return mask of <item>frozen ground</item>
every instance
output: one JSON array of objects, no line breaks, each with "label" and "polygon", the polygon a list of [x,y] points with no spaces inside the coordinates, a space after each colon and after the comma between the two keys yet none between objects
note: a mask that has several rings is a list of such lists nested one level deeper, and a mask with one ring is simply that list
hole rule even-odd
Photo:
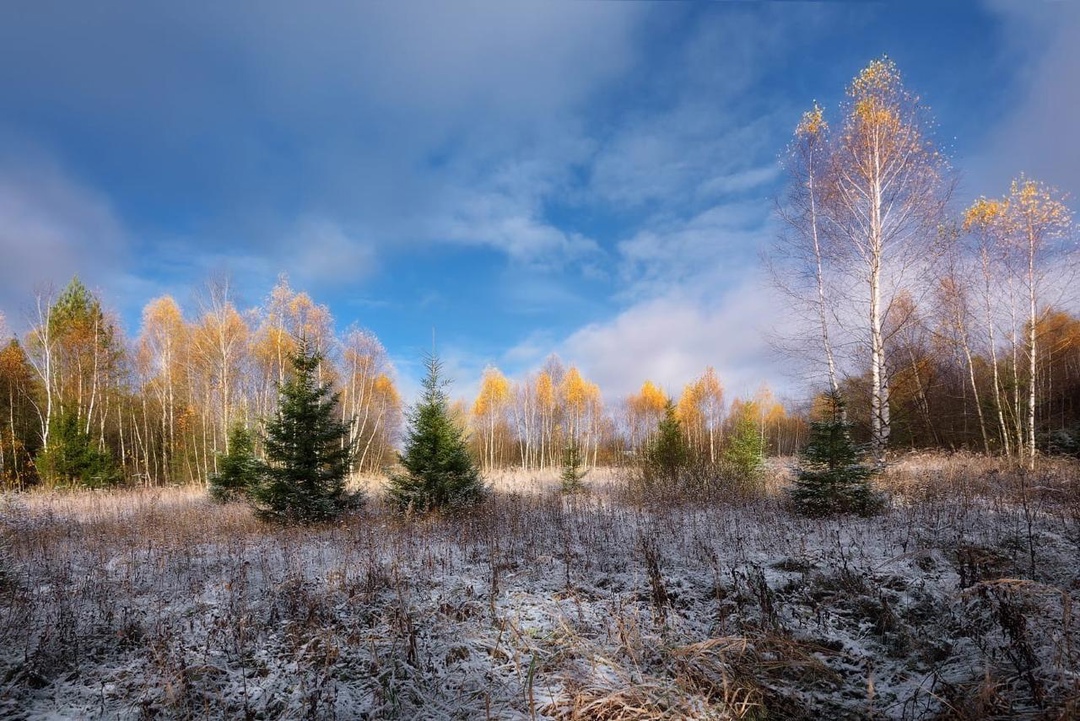
[{"label": "frozen ground", "polygon": [[9,497],[0,500],[0,530],[8,540],[0,589],[0,718],[196,718],[607,719],[1080,718],[1080,552],[1080,506],[1075,467],[1059,466],[1022,478],[974,459],[920,459],[900,467],[888,481],[896,494],[891,511],[874,519],[807,520],[791,516],[776,495],[753,501],[643,505],[624,499],[617,473],[593,474],[591,496],[566,500],[554,494],[554,478],[500,476],[496,498],[482,513],[466,518],[395,519],[377,503],[331,527],[279,529],[256,524],[242,505],[214,506],[195,489]]}]

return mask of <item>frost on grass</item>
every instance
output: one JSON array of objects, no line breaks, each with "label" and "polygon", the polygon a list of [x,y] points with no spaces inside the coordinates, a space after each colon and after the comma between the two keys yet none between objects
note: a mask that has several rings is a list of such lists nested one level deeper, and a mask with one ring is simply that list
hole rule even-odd
[{"label": "frost on grass", "polygon": [[895,506],[881,518],[813,520],[790,515],[777,498],[656,508],[623,499],[616,484],[598,485],[588,497],[560,497],[554,477],[515,492],[508,480],[480,514],[404,521],[374,505],[333,525],[306,529],[261,526],[239,505],[213,506],[192,490],[4,498],[0,506],[9,572],[0,588],[0,718],[522,718],[634,719],[825,718],[987,718],[1029,714],[1068,719],[1080,702],[1080,634],[1073,616],[1078,594],[1080,523],[1071,471],[1018,485],[1011,476],[923,465],[897,474]]}]

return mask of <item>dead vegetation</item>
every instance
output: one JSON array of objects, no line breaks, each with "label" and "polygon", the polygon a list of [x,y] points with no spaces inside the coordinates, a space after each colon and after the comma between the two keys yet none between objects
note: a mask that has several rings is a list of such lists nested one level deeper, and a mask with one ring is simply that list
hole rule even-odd
[{"label": "dead vegetation", "polygon": [[626,497],[617,471],[591,472],[585,496],[561,497],[554,477],[500,476],[493,499],[482,511],[461,517],[397,518],[376,501],[336,523],[307,529],[257,524],[245,506],[210,504],[201,489],[9,495],[0,500],[0,536],[8,539],[0,598],[0,717],[217,718],[899,719],[1072,718],[1080,704],[1080,636],[1074,610],[1080,591],[1080,518],[1075,465],[1045,463],[1035,473],[1012,471],[977,456],[904,458],[880,482],[893,495],[890,511],[877,518],[806,519],[790,515],[780,495],[657,504]]}]

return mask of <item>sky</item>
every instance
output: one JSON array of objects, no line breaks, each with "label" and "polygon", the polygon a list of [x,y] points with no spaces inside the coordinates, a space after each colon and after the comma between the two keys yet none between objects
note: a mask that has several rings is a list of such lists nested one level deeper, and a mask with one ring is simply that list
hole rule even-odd
[{"label": "sky", "polygon": [[283,271],[294,288],[329,306],[340,329],[356,322],[381,338],[409,397],[433,337],[459,394],[469,395],[488,364],[520,377],[555,353],[600,385],[609,401],[627,395],[649,378],[673,394],[712,364],[733,394],[751,393],[763,381],[792,396],[805,387],[796,361],[776,355],[768,339],[791,321],[763,274],[761,258],[780,231],[775,207],[785,185],[779,159],[802,112],[817,101],[835,122],[846,84],[871,60],[888,54],[937,122],[935,139],[958,173],[957,208],[980,195],[1001,195],[1021,170],[1071,193],[1080,192],[1080,3],[1068,2],[566,2],[187,2],[6,0],[0,7],[0,311],[15,332],[29,324],[36,291],[78,276],[119,315],[129,336],[137,334],[143,305],[168,293],[192,316],[206,280],[227,276],[238,307],[258,306]]}]

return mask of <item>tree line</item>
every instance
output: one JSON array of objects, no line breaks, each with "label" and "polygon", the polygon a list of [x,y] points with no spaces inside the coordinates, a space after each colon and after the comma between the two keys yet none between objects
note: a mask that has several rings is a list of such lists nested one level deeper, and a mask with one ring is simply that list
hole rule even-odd
[{"label": "tree line", "polygon": [[[105,486],[123,482],[151,485],[204,482],[218,472],[237,437],[253,439],[253,454],[264,457],[262,430],[279,413],[280,391],[293,374],[292,360],[302,343],[318,360],[312,382],[334,389],[336,414],[348,431],[341,444],[351,451],[350,472],[375,473],[396,461],[404,412],[386,351],[374,334],[354,326],[338,335],[329,309],[294,289],[283,276],[258,308],[238,310],[225,283],[210,284],[195,316],[187,316],[172,296],[157,297],[145,306],[137,337],[126,339],[117,318],[104,307],[100,298],[75,277],[59,294],[39,293],[30,330],[0,348],[0,480],[9,488],[49,485]],[[512,467],[534,470],[561,468],[571,446],[585,468],[637,462],[655,438],[669,407],[675,415],[689,452],[696,458],[716,465],[737,427],[754,434],[767,454],[792,455],[806,434],[802,414],[789,412],[764,385],[751,397],[727,401],[719,375],[711,367],[674,397],[649,380],[637,392],[606,407],[600,388],[576,368],[551,355],[539,370],[515,382],[493,366],[484,371],[476,399],[451,402],[450,413],[483,471]]]},{"label": "tree line", "polygon": [[[1072,214],[1062,193],[1022,174],[998,198],[980,198],[961,211],[952,202],[957,176],[934,144],[929,110],[905,87],[896,65],[886,58],[872,62],[851,81],[835,129],[817,104],[803,115],[783,159],[789,182],[778,208],[787,228],[766,258],[801,330],[784,339],[785,349],[818,366],[821,392],[807,409],[785,408],[764,385],[753,397],[727,400],[719,375],[710,367],[675,397],[648,380],[632,395],[606,407],[601,389],[555,356],[517,382],[492,366],[484,371],[476,399],[452,403],[449,409],[482,470],[510,467],[539,470],[564,467],[568,448],[582,467],[638,463],[666,430],[676,428],[692,460],[715,467],[732,448],[753,447],[775,455],[795,455],[805,443],[809,419],[831,417],[823,408],[843,407],[841,423],[870,448],[879,467],[889,451],[907,448],[966,448],[1031,463],[1042,449],[1080,450],[1080,319],[1070,311],[1078,256]],[[338,335],[329,309],[290,287],[283,276],[260,306],[243,312],[234,305],[227,282],[210,283],[196,314],[187,316],[169,295],[148,302],[137,337],[127,340],[115,316],[76,278],[60,294],[38,293],[29,332],[0,348],[0,478],[4,486],[202,483],[217,471],[236,427],[259,430],[274,417],[300,342],[319,359],[312,382],[333,388],[353,472],[374,472],[396,461],[404,413],[389,359],[377,337],[355,325]]]},{"label": "tree line", "polygon": [[118,319],[104,308],[100,298],[75,277],[59,294],[39,292],[32,325],[22,339],[12,338],[0,352],[0,478],[7,487],[24,488],[34,484],[100,486],[123,482],[147,484],[204,483],[218,468],[220,454],[228,453],[233,428],[256,428],[276,414],[279,390],[292,372],[290,360],[302,341],[322,358],[314,372],[318,383],[330,383],[341,392],[335,411],[350,430],[342,444],[354,450],[353,471],[374,471],[391,458],[403,412],[387,354],[375,335],[355,326],[336,336],[330,311],[303,292],[294,291],[283,276],[260,307],[242,312],[235,306],[226,283],[210,284],[197,316],[188,318],[171,296],[162,296],[147,303],[137,337],[125,339]]}]

